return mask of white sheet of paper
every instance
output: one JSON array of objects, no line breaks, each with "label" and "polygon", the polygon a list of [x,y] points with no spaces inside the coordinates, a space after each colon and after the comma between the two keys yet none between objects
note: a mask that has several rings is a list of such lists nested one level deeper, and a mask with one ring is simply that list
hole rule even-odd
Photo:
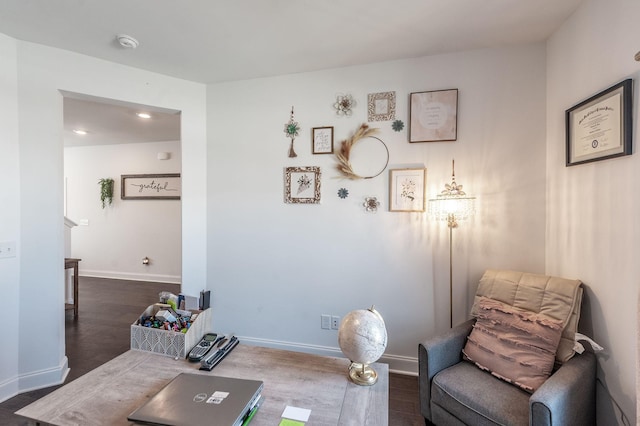
[{"label": "white sheet of paper", "polygon": [[303,422],[307,422],[311,413],[311,410],[307,409],[289,406],[286,406],[283,412],[281,417],[285,417],[286,418]]}]

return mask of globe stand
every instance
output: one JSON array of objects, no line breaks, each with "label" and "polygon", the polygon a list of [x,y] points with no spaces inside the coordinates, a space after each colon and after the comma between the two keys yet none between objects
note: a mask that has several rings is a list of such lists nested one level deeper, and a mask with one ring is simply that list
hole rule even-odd
[{"label": "globe stand", "polygon": [[375,384],[378,380],[378,376],[375,370],[368,365],[363,363],[351,362],[349,369],[349,377],[355,384],[363,386],[370,386]]}]

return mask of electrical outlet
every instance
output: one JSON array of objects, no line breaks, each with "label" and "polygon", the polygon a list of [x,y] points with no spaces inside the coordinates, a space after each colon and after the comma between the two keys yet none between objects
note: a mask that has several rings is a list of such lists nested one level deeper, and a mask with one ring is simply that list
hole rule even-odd
[{"label": "electrical outlet", "polygon": [[0,258],[8,258],[15,257],[16,255],[16,242],[14,241],[11,241],[7,242],[0,242]]},{"label": "electrical outlet", "polygon": [[325,329],[327,330],[331,329],[331,316],[326,314],[322,314],[321,317],[321,329]]},{"label": "electrical outlet", "polygon": [[338,316],[332,316],[331,319],[331,329],[336,330],[340,329],[339,328],[340,321],[340,317]]}]

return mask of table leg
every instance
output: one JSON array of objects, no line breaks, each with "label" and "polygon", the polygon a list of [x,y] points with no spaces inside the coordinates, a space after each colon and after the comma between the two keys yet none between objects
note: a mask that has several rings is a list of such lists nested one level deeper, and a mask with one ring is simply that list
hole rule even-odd
[{"label": "table leg", "polygon": [[79,305],[78,288],[79,284],[78,279],[78,262],[74,263],[73,271],[74,275],[73,280],[73,289],[74,297],[73,295],[74,309],[74,319],[77,318],[78,314],[78,303]]}]

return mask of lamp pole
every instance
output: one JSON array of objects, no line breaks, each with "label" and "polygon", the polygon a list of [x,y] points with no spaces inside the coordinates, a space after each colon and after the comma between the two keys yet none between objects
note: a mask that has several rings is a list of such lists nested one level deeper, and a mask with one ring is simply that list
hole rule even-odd
[{"label": "lamp pole", "polygon": [[449,280],[450,312],[450,329],[453,325],[453,231],[458,225],[457,220],[463,220],[473,214],[475,197],[469,197],[462,189],[462,185],[456,183],[455,176],[455,163],[452,159],[452,180],[450,184],[445,184],[445,189],[433,199],[430,200],[430,212],[432,216],[439,220],[447,220],[447,225],[449,229]]},{"label": "lamp pole", "polygon": [[450,328],[454,327],[453,326],[453,266],[452,261],[453,257],[452,242],[453,228],[457,227],[457,223],[455,219],[455,213],[449,213],[447,219],[449,231],[449,267],[450,289]]}]

